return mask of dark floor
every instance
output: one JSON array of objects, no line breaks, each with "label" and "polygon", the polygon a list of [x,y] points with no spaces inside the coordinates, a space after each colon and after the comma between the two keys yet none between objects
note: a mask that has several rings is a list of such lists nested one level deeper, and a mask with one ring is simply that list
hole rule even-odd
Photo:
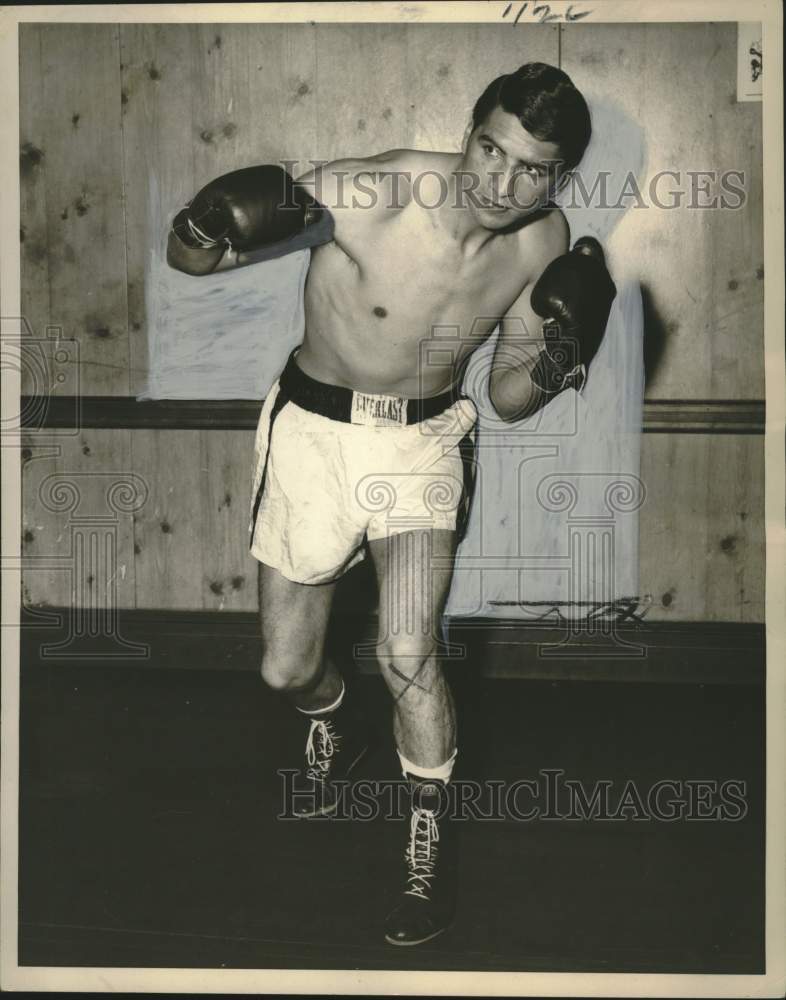
[{"label": "dark floor", "polygon": [[[747,816],[740,820],[515,821],[462,823],[460,905],[456,923],[443,937],[414,950],[384,945],[381,929],[406,838],[404,821],[304,822],[277,820],[281,788],[275,769],[298,766],[303,725],[252,673],[34,664],[22,670],[20,858],[20,965],[172,967],[428,969],[761,973],[763,969],[764,870],[763,801],[764,698],[761,686],[471,680],[466,670],[455,676],[462,726],[460,778],[476,776],[511,781],[553,767],[587,783],[609,778],[617,799],[629,778],[643,795],[660,778],[746,781]],[[383,747],[365,768],[366,777],[398,778],[389,732],[390,707],[378,677],[362,676],[356,682],[385,735]]]}]

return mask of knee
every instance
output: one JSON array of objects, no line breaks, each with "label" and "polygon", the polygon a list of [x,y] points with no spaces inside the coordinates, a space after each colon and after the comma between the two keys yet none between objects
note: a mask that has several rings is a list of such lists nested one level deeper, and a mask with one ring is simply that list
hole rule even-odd
[{"label": "knee", "polygon": [[299,657],[295,658],[283,651],[278,651],[271,649],[265,649],[261,660],[260,671],[262,679],[267,686],[274,690],[282,692],[293,692],[306,689],[314,683],[319,674],[320,664],[311,658]]},{"label": "knee", "polygon": [[405,638],[385,638],[377,643],[377,655],[382,672],[389,684],[399,688],[401,683],[413,681],[425,681],[437,667],[436,650],[434,643],[426,641],[422,638],[407,637]]}]

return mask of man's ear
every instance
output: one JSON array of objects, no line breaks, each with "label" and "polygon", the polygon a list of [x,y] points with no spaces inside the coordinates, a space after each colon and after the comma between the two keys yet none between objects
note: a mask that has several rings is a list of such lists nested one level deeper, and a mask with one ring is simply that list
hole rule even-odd
[{"label": "man's ear", "polygon": [[571,168],[564,171],[560,177],[557,184],[557,190],[562,191],[572,180],[575,172],[573,168]]},{"label": "man's ear", "polygon": [[553,194],[557,194],[563,191],[573,178],[574,173],[574,169],[573,168],[562,171],[560,174],[559,178],[553,190]]},{"label": "man's ear", "polygon": [[461,146],[461,150],[464,155],[466,152],[469,140],[473,131],[473,125],[471,119],[466,126],[462,140]]}]

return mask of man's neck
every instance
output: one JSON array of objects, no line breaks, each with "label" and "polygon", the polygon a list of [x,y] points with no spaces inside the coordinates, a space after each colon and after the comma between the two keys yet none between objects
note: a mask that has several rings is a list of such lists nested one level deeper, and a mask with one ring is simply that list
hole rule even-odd
[{"label": "man's neck", "polygon": [[453,157],[451,169],[448,175],[448,198],[434,210],[439,227],[469,255],[476,253],[496,237],[505,236],[526,226],[540,217],[553,206],[550,205],[538,210],[525,218],[517,220],[512,226],[497,230],[488,229],[480,223],[470,207],[474,189],[463,170],[463,154],[459,153]]},{"label": "man's neck", "polygon": [[469,192],[466,174],[462,175],[463,156],[459,153],[452,157],[447,175],[447,197],[433,211],[439,228],[466,253],[475,253],[496,235],[493,231],[481,226],[470,207],[470,200],[472,196]]}]

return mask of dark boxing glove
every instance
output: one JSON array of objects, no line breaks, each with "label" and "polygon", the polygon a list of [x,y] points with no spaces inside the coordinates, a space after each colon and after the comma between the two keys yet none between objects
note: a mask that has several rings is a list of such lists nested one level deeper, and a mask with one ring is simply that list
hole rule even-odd
[{"label": "dark boxing glove", "polygon": [[[222,175],[202,188],[187,206],[175,216],[172,226],[175,235],[188,249],[213,248],[221,244],[244,254],[275,247],[281,252],[272,256],[329,241],[332,237],[332,218],[325,208],[321,205],[281,167],[271,164],[244,168]],[[308,230],[309,238],[302,238]]]},{"label": "dark boxing glove", "polygon": [[602,340],[616,289],[606,267],[602,247],[594,237],[581,237],[569,252],[551,261],[535,285],[531,295],[531,305],[535,312],[544,319],[543,330],[545,345],[531,374],[533,382],[544,392],[555,393],[569,387],[580,389],[586,378],[586,371]]}]

